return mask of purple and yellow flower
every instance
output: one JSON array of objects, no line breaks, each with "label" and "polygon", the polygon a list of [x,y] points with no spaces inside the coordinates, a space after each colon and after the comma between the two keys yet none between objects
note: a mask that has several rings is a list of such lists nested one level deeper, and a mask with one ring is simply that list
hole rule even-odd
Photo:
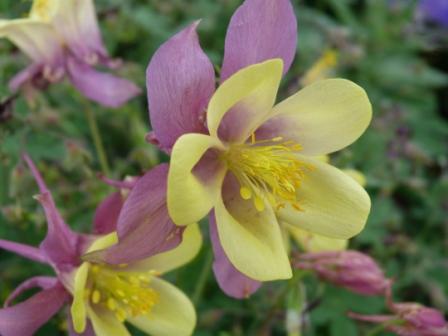
[{"label": "purple and yellow flower", "polygon": [[32,64],[23,70],[10,81],[10,87],[14,92],[27,83],[37,86],[60,81],[66,74],[72,83],[83,95],[105,106],[117,108],[140,93],[140,89],[132,82],[94,69],[95,65],[103,65],[110,68],[116,68],[120,62],[110,58],[105,48],[98,25],[93,0],[34,0],[30,13],[27,18],[10,20],[0,20],[0,37],[7,38],[19,48],[32,60]]},{"label": "purple and yellow flower", "polygon": [[[11,251],[34,261],[50,265],[56,273],[56,277],[38,276],[25,281],[10,296],[5,303],[6,308],[0,309],[0,334],[4,336],[26,336],[31,335],[67,304],[71,305],[68,320],[70,335],[130,335],[123,322],[127,321],[146,333],[153,335],[190,335],[194,328],[196,320],[195,310],[188,298],[178,289],[158,276],[186,263],[197,254],[201,243],[200,233],[196,225],[184,231],[181,243],[172,232],[154,230],[150,238],[145,237],[145,242],[152,251],[152,255],[145,259],[135,259],[131,256],[136,254],[135,246],[126,249],[126,244],[122,244],[119,253],[129,258],[128,264],[112,265],[88,260],[89,256],[114,245],[120,236],[124,242],[135,243],[135,238],[121,229],[122,223],[134,220],[133,214],[115,211],[123,206],[124,200],[120,194],[114,194],[105,200],[97,210],[94,223],[94,231],[107,233],[102,235],[84,235],[73,232],[65,223],[58,211],[51,195],[33,163],[26,157],[27,162],[39,186],[40,193],[36,198],[43,205],[48,225],[47,236],[38,248],[0,239],[0,248]],[[43,289],[24,302],[11,306],[12,301],[24,291],[34,287]],[[166,228],[163,222],[148,226]],[[152,172],[152,176],[157,179],[160,174],[160,170]],[[157,220],[157,214],[151,217],[146,217],[146,221]],[[174,248],[166,248],[174,242]]]},{"label": "purple and yellow flower", "polygon": [[331,238],[347,239],[362,231],[370,209],[370,200],[363,188],[350,177],[330,165],[320,162],[313,157],[337,151],[351,144],[366,130],[371,118],[371,105],[364,90],[352,82],[342,79],[331,79],[320,81],[308,86],[291,97],[277,104],[277,94],[282,76],[289,68],[296,52],[297,26],[295,15],[290,1],[246,0],[233,16],[227,32],[221,76],[221,84],[215,92],[215,75],[213,66],[199,45],[195,23],[183,30],[161,46],[152,59],[147,69],[147,84],[151,123],[154,131],[152,138],[163,149],[171,153],[167,198],[169,214],[177,225],[184,226],[198,221],[209,213],[212,240],[215,253],[214,271],[220,285],[226,293],[236,297],[246,297],[260,286],[258,281],[264,281],[289,278],[292,274],[280,227],[285,224],[290,225]]}]

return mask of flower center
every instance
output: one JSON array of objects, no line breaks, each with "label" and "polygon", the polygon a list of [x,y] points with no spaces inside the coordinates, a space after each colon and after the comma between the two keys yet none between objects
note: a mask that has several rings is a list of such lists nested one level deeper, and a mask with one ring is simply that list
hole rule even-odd
[{"label": "flower center", "polygon": [[290,203],[296,210],[301,210],[296,192],[299,187],[305,175],[305,171],[311,169],[311,166],[299,160],[296,155],[302,148],[300,145],[292,141],[283,141],[283,137],[278,137],[267,140],[257,141],[252,134],[251,143],[232,145],[223,157],[229,169],[236,177],[240,185],[240,194],[242,198],[246,200],[253,199],[255,207],[258,211],[263,211],[265,207],[265,198],[277,209],[284,207],[286,203]]},{"label": "flower center", "polygon": [[154,305],[158,302],[159,296],[150,286],[151,279],[155,275],[154,271],[145,272],[147,273],[123,271],[105,266],[97,265],[93,265],[90,270],[89,275],[90,288],[87,292],[87,294],[93,304],[99,304],[115,313],[115,317],[122,322],[128,317],[149,314]]}]

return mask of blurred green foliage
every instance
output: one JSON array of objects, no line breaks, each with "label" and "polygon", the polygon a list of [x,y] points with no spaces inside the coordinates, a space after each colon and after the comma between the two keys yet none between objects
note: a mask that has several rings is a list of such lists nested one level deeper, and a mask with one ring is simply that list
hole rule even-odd
[{"label": "blurred green foliage", "polygon": [[[352,79],[367,90],[374,108],[374,119],[367,133],[351,147],[333,156],[332,161],[336,166],[357,168],[366,175],[372,202],[372,212],[365,230],[351,242],[351,248],[370,253],[395,280],[394,293],[396,301],[415,301],[448,311],[448,93],[447,32],[417,20],[413,1],[374,1],[322,0],[317,1],[293,1],[299,21],[299,37],[298,56],[284,83],[283,96],[298,89],[301,76],[329,49],[337,51],[338,61],[332,75]],[[112,190],[95,177],[101,170],[93,144],[85,112],[91,110],[97,120],[112,172],[109,177],[116,178],[139,174],[167,158],[143,139],[150,129],[145,95],[118,110],[104,109],[80,96],[68,83],[64,82],[32,96],[22,95],[10,107],[11,118],[0,123],[0,238],[37,245],[46,233],[43,212],[31,197],[38,190],[18,157],[25,149],[38,164],[66,221],[74,228],[85,232],[89,230],[95,206]],[[217,66],[221,63],[226,28],[231,15],[241,0],[97,0],[96,4],[104,37],[111,54],[126,60],[120,74],[134,80],[143,88],[145,84],[145,68],[151,56],[161,43],[190,22],[203,17],[199,29],[202,46]],[[305,300],[305,294],[296,277],[289,282],[268,283],[249,300],[239,301],[227,297],[220,291],[207,267],[210,263],[210,246],[206,239],[201,254],[192,264],[172,274],[170,278],[189,295],[195,298],[199,319],[196,335],[282,335],[286,334],[285,313]],[[302,317],[306,324],[305,335],[353,336],[366,334],[371,327],[351,321],[346,315],[347,311],[370,313],[385,312],[382,298],[365,298],[318,282],[308,275],[305,279],[306,301],[310,305]],[[0,250],[0,302],[4,299],[18,283],[33,275],[51,274],[51,270]],[[0,99],[8,97],[7,80],[29,61],[7,41],[0,40]],[[30,6],[30,1],[4,0],[0,3],[0,17],[5,18],[23,17]],[[63,334],[63,314],[39,331],[39,335]],[[204,288],[197,274],[203,274]]]}]

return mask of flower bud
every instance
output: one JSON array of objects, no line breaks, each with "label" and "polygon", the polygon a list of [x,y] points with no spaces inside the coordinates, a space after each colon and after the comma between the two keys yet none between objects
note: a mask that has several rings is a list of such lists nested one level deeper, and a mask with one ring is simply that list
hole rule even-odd
[{"label": "flower bud", "polygon": [[295,264],[296,268],[315,271],[320,278],[337,286],[343,287],[353,292],[364,295],[380,295],[385,294],[390,285],[391,281],[385,277],[383,272],[372,258],[362,253],[355,251],[349,250],[347,251],[338,251],[304,254],[299,256]]},{"label": "flower bud", "polygon": [[400,336],[448,336],[448,325],[444,318],[443,314],[435,309],[426,307],[416,303],[401,303],[397,304],[391,304],[389,305],[394,315],[364,315],[353,313],[349,313],[349,316],[357,320],[383,324],[384,329],[395,333]]},{"label": "flower bud", "polygon": [[[426,307],[416,303],[399,303],[397,304],[393,304],[391,308],[396,315],[398,319],[403,320],[403,325],[394,328],[399,335],[412,335],[433,336],[448,336],[448,326],[442,313],[435,309]],[[400,334],[400,330],[404,331]],[[405,331],[408,333],[403,333]]]}]

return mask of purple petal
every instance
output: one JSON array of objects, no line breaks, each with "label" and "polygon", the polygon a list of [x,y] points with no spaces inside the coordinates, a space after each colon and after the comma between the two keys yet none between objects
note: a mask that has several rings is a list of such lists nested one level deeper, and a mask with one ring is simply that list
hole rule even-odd
[{"label": "purple petal", "polygon": [[246,276],[237,270],[231,263],[224,251],[219,240],[214,212],[209,216],[210,230],[210,235],[213,247],[214,255],[214,259],[213,268],[216,279],[221,289],[229,296],[240,299],[243,298],[247,298],[255,292],[261,287],[262,283]]},{"label": "purple petal", "polygon": [[128,263],[142,259],[168,250],[178,245],[181,241],[183,228],[177,227],[171,220],[168,214],[166,203],[166,197],[168,166],[167,164],[163,164],[154,168],[140,178],[126,200],[118,219],[117,230],[119,240],[118,244],[103,252],[90,255],[94,258],[104,258],[107,262],[115,264]]},{"label": "purple petal", "polygon": [[41,204],[44,210],[47,221],[48,229],[46,237],[40,246],[41,251],[47,256],[48,260],[55,264],[75,264],[78,260],[77,254],[78,250],[79,236],[70,229],[64,221],[57,209],[51,194],[45,184],[40,174],[29,156],[25,154],[24,159],[28,165],[39,187],[40,193],[36,198]]},{"label": "purple petal", "polygon": [[71,57],[67,61],[67,69],[72,83],[84,96],[106,107],[117,108],[121,106],[131,99],[140,94],[141,90],[132,82],[128,80],[114,76],[110,74],[97,71],[93,68],[85,63],[79,61]]},{"label": "purple petal", "polygon": [[33,63],[15,75],[9,82],[9,87],[12,92],[16,91],[26,83],[31,81],[42,72],[43,68],[43,64]]},{"label": "purple petal", "polygon": [[253,64],[260,63],[269,59],[280,58],[284,61],[284,73],[287,72],[293,60],[296,51],[297,39],[297,23],[293,8],[289,0],[247,0],[237,9],[230,22],[226,37],[224,58],[221,75],[222,82],[239,70]]},{"label": "purple petal", "polygon": [[205,109],[215,89],[215,78],[213,66],[208,58],[202,50],[199,43],[196,28],[199,22],[195,22],[171,38],[158,49],[150,62],[147,71],[147,89],[151,124],[160,147],[165,150],[170,150],[178,138],[185,133],[205,133],[206,129],[204,123]]},{"label": "purple petal", "polygon": [[37,248],[30,246],[22,244],[4,240],[0,240],[0,248],[8,251],[13,252],[26,258],[37,262],[44,263],[48,262],[45,255]]},{"label": "purple petal", "polygon": [[94,218],[94,228],[93,230],[94,234],[107,234],[112,232],[116,230],[117,221],[122,207],[124,202],[124,200],[120,192],[116,192],[109,196],[100,204],[96,210]]},{"label": "purple petal", "polygon": [[6,308],[0,310],[0,334],[3,336],[31,336],[56,313],[58,312],[69,297],[69,295],[60,283],[57,283],[54,287],[42,291],[23,302],[12,307]]},{"label": "purple petal", "polygon": [[58,279],[55,277],[42,276],[38,276],[29,279],[20,284],[8,297],[5,301],[4,308],[10,306],[13,301],[24,292],[32,288],[50,289],[52,287],[53,287],[58,283]]}]

